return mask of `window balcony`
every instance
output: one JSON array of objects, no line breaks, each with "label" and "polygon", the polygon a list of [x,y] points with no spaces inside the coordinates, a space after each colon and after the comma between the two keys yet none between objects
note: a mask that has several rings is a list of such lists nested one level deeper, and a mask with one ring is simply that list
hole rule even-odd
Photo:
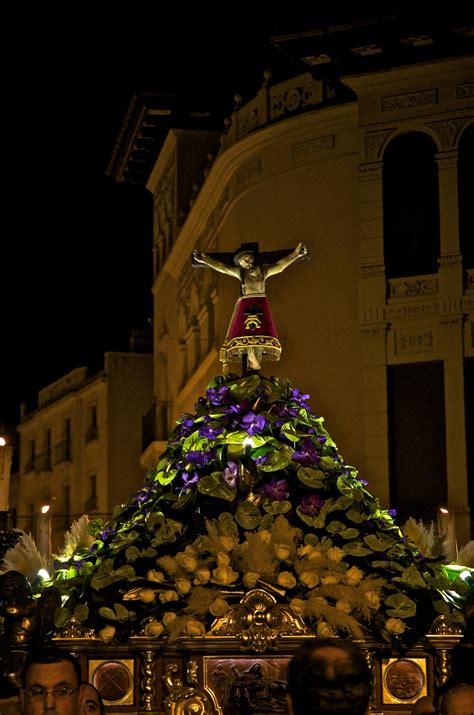
[{"label": "window balcony", "polygon": [[37,455],[35,459],[35,472],[39,473],[47,471],[51,471],[52,467],[51,453],[50,451],[46,451]]},{"label": "window balcony", "polygon": [[71,440],[64,440],[55,445],[55,452],[54,463],[55,465],[63,463],[72,461],[72,444]]},{"label": "window balcony", "polygon": [[98,439],[99,435],[99,431],[97,426],[90,426],[86,431],[84,439],[85,443],[88,443],[97,439]]}]

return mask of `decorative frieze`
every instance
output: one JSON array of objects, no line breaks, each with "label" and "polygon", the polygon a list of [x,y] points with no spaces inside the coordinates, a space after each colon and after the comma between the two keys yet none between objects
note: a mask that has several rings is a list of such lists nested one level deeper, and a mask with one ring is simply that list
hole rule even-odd
[{"label": "decorative frieze", "polygon": [[441,146],[444,149],[454,148],[455,140],[461,128],[471,118],[467,117],[459,118],[435,122],[429,122],[425,125],[429,127],[437,134],[440,140]]},{"label": "decorative frieze", "polygon": [[427,295],[436,295],[438,292],[438,280],[437,276],[432,275],[423,278],[421,277],[411,278],[391,279],[388,281],[389,285],[389,298],[404,298]]},{"label": "decorative frieze", "polygon": [[438,94],[437,89],[429,89],[427,90],[385,97],[381,99],[381,111],[392,111],[404,109],[410,109],[425,105],[434,104],[438,103]]},{"label": "decorative frieze", "polygon": [[382,178],[383,166],[382,162],[376,162],[368,164],[362,164],[358,166],[357,170],[357,174],[359,181],[375,181],[373,180],[381,181]]},{"label": "decorative frieze", "polygon": [[243,183],[247,182],[253,178],[260,175],[262,171],[262,165],[261,158],[255,158],[250,161],[246,162],[241,169],[236,175],[236,181],[237,187]]},{"label": "decorative frieze", "polygon": [[389,129],[372,131],[365,133],[365,156],[369,159],[375,159],[379,157],[382,147],[390,136],[396,131],[393,127]]},{"label": "decorative frieze", "polygon": [[462,263],[462,257],[460,253],[456,252],[454,253],[441,255],[437,262],[442,266],[447,265],[456,265]]},{"label": "decorative frieze", "polygon": [[316,154],[322,151],[329,150],[333,150],[335,147],[335,135],[328,135],[293,145],[291,150],[293,162],[298,163],[302,162]]},{"label": "decorative frieze", "polygon": [[364,341],[375,340],[381,340],[385,341],[386,334],[387,330],[387,324],[376,324],[378,325],[365,326],[361,327],[360,332],[361,336]]},{"label": "decorative frieze", "polygon": [[359,269],[360,275],[365,277],[368,276],[384,275],[385,271],[385,267],[384,263],[378,263],[374,264],[361,265]]},{"label": "decorative frieze", "polygon": [[306,73],[270,88],[270,120],[280,118],[287,113],[291,114],[306,107],[321,103],[323,98],[322,93],[322,82],[316,80],[308,73]]},{"label": "decorative frieze", "polygon": [[465,99],[474,97],[474,82],[467,82],[469,83],[464,83],[457,86],[457,99]]},{"label": "decorative frieze", "polygon": [[456,332],[462,329],[462,323],[463,325],[462,316],[448,316],[442,317],[439,321],[439,325],[441,329],[447,332]]},{"label": "decorative frieze", "polygon": [[397,319],[410,318],[415,318],[439,314],[439,302],[422,303],[411,304],[407,303],[400,305],[390,305],[385,308],[385,317],[387,321],[392,321]]},{"label": "decorative frieze", "polygon": [[398,329],[394,331],[395,336],[396,354],[412,354],[432,352],[434,343],[434,335],[431,329],[426,328],[421,330],[404,330]]}]

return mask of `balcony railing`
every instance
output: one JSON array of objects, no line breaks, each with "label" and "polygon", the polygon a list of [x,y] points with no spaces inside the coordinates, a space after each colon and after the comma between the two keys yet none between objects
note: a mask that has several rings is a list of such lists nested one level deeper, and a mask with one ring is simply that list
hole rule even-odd
[{"label": "balcony railing", "polygon": [[72,444],[71,440],[64,440],[55,445],[55,454],[54,463],[55,465],[63,463],[72,461]]},{"label": "balcony railing", "polygon": [[25,464],[24,469],[25,473],[29,473],[35,471],[35,457],[31,456]]},{"label": "balcony railing", "polygon": [[46,451],[39,454],[35,456],[35,472],[40,473],[46,471],[51,471],[52,467],[51,453],[50,451]]},{"label": "balcony railing", "polygon": [[98,439],[99,433],[99,431],[97,426],[90,426],[86,431],[84,439],[86,443],[90,442],[96,439]]},{"label": "balcony railing", "polygon": [[170,401],[155,400],[147,413],[142,418],[142,448],[143,452],[153,441],[164,441],[168,439],[169,433],[170,410],[171,406]]}]

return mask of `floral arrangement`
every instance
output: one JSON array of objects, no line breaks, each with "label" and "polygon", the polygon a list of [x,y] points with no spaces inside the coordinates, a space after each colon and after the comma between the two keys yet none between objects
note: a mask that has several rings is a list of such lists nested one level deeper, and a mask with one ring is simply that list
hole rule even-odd
[{"label": "floral arrangement", "polygon": [[222,616],[247,591],[261,585],[290,606],[319,635],[373,636],[403,651],[427,632],[438,613],[463,621],[458,606],[467,586],[460,578],[450,582],[439,559],[426,557],[395,523],[393,511],[382,510],[355,469],[344,461],[322,422],[308,404],[309,395],[302,394],[284,379],[253,374],[242,377],[232,375],[216,377],[196,404],[194,413],[180,417],[161,460],[147,476],[142,489],[125,504],[115,508],[111,522],[91,521],[89,525],[90,543],[83,538],[76,548],[70,538],[66,551],[58,556],[53,582],[63,593],[63,605],[55,616],[60,628],[72,614],[106,641],[124,640],[133,635],[167,638],[203,636],[215,618]]}]

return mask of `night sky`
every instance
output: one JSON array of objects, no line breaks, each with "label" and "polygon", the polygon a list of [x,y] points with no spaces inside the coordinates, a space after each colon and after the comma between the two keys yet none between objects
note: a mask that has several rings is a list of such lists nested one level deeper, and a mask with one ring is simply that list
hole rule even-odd
[{"label": "night sky", "polygon": [[29,14],[28,28],[17,17],[5,30],[14,41],[14,52],[3,56],[3,232],[0,255],[2,328],[0,342],[1,365],[0,425],[13,440],[22,401],[31,409],[35,408],[38,390],[80,365],[88,365],[91,371],[100,370],[105,350],[127,350],[132,328],[144,328],[152,315],[151,198],[144,188],[114,182],[105,172],[119,126],[133,93],[144,89],[166,92],[207,92],[220,97],[230,113],[236,91],[250,99],[262,84],[263,70],[279,60],[265,38],[282,27],[272,19],[253,23],[250,29],[245,19],[215,29],[216,18],[189,17],[185,27],[177,17],[118,15],[115,6],[109,17],[98,18],[95,13],[64,17]]}]

